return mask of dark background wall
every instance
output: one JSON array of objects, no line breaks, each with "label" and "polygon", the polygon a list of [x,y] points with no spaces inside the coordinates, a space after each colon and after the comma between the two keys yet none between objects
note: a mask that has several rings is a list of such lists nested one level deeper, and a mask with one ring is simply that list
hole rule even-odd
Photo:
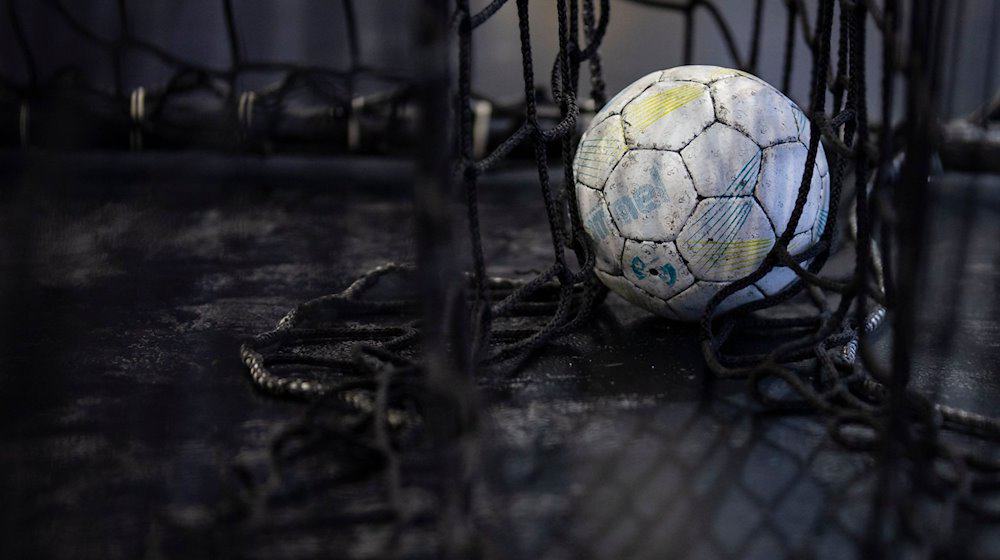
[{"label": "dark background wall", "polygon": [[[609,92],[617,91],[635,79],[655,69],[672,67],[682,63],[683,35],[683,18],[678,14],[619,0],[612,0],[612,22],[602,51]],[[995,0],[960,0],[950,2],[953,10],[964,3],[964,30],[960,36],[958,65],[945,71],[954,72],[955,86],[954,112],[965,113],[980,105],[987,75],[992,76],[992,92],[1000,82],[1000,68],[995,61],[1000,53],[997,43],[990,44],[991,37],[1000,31],[1000,21],[996,21],[999,2]],[[520,51],[517,41],[516,13],[511,7],[505,8],[496,20],[486,24],[479,40],[478,62],[491,70],[479,74],[480,86],[508,97],[517,95]],[[765,0],[759,75],[775,85],[780,85],[781,77],[786,11],[783,0]],[[715,24],[702,9],[696,17],[694,63],[732,66],[732,61]],[[554,55],[557,42],[554,2],[550,0],[537,0],[531,3],[534,28],[541,31],[535,37],[535,48],[541,48],[538,57],[548,62]],[[752,34],[753,4],[752,0],[714,0],[728,21],[738,45],[747,53]],[[882,53],[881,40],[874,25],[870,23],[867,56],[870,107],[875,108],[880,99],[878,78]],[[794,99],[801,102],[807,97],[810,56],[799,34],[791,92]],[[816,0],[806,0],[811,22],[815,20]],[[991,46],[994,52],[993,69],[987,72],[988,54]]]},{"label": "dark background wall", "polygon": [[[234,3],[244,57],[345,67],[348,59],[342,2],[330,0],[238,0]],[[681,64],[683,21],[679,15],[620,0],[613,0],[611,24],[603,51],[609,94],[649,71]],[[127,0],[128,26],[134,34],[179,56],[217,67],[225,67],[230,61],[224,26],[222,2],[215,0]],[[47,0],[3,0],[12,4],[22,19],[43,79],[65,65],[79,65],[94,82],[111,84],[111,61],[104,51],[82,39],[57,16]],[[985,91],[997,86],[997,68],[988,71],[990,40],[998,28],[996,0],[964,0],[965,27],[961,35],[958,65],[949,65],[947,76],[955,83],[954,112],[967,112],[980,103]],[[521,69],[515,6],[513,0],[477,32],[475,43],[476,91],[498,100],[515,101],[521,90]],[[413,67],[410,45],[415,0],[355,1],[364,62],[400,73]],[[535,0],[530,4],[538,81],[545,82],[557,44],[554,0]],[[784,1],[765,1],[763,54],[758,74],[774,83],[779,83],[785,15]],[[117,2],[110,0],[76,0],[63,3],[78,19],[104,37],[114,38],[119,29]],[[714,24],[703,10],[696,19],[695,62],[708,64],[733,65]],[[10,13],[0,9],[0,70],[3,76],[18,83],[27,82],[26,68],[10,27]],[[169,69],[146,55],[135,55],[127,58],[127,87],[157,85],[165,80]],[[744,50],[749,42],[752,25],[751,0],[716,0]],[[796,100],[805,99],[810,55],[800,43],[791,93]],[[872,33],[868,51],[872,108],[878,101],[876,75],[881,52],[878,37]],[[270,79],[266,76],[248,77],[243,87],[256,87]],[[485,0],[474,0],[474,9],[489,3]],[[807,0],[812,14],[817,0]],[[992,86],[986,82],[987,75],[993,78]]]}]

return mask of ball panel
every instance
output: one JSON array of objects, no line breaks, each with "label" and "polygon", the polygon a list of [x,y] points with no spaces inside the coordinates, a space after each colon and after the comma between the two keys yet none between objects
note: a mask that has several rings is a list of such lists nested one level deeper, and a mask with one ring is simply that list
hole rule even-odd
[{"label": "ball panel", "polygon": [[807,152],[804,146],[796,141],[771,147],[764,150],[761,177],[755,192],[755,196],[762,206],[773,224],[776,234],[780,235],[785,229],[794,207],[805,164]]},{"label": "ball panel", "polygon": [[647,88],[661,79],[663,71],[657,71],[646,75],[638,79],[622,90],[606,103],[602,109],[595,115],[593,122],[598,123],[611,115],[620,114],[624,107]]},{"label": "ball panel", "polygon": [[817,156],[816,160],[816,164],[819,168],[821,177],[828,177],[829,173],[828,162],[825,154],[825,150],[821,141],[821,143],[818,146]]},{"label": "ball panel", "polygon": [[641,240],[666,241],[674,239],[695,206],[697,198],[692,181],[678,153],[653,150],[629,150],[609,177],[604,190],[610,211],[615,224],[624,237]]},{"label": "ball panel", "polygon": [[[799,141],[808,149],[811,136],[811,127],[807,117],[798,107],[793,104],[793,108],[796,114],[797,124],[799,128]],[[827,159],[825,155],[825,150],[821,141],[818,148],[816,163],[820,170],[820,176],[827,176],[829,172]]]},{"label": "ball panel", "polygon": [[750,137],[762,147],[766,147],[780,143],[797,140],[799,135],[791,102],[782,94],[772,87],[763,82],[740,76],[720,80],[713,83],[711,88],[718,120],[735,128]]},{"label": "ball panel", "polygon": [[830,180],[829,175],[822,178],[821,200],[814,225],[811,231],[813,242],[818,241],[822,234],[825,228],[829,214],[830,198]]},{"label": "ball panel", "polygon": [[[781,267],[776,267],[770,272],[754,284],[765,294],[769,296],[779,292],[793,282],[798,276],[789,268],[783,266]],[[812,245],[811,232],[806,232],[797,235],[790,240],[788,248],[790,254],[794,255],[807,249]]]},{"label": "ball panel", "polygon": [[664,71],[661,80],[693,81],[705,84],[710,84],[715,81],[730,77],[741,76],[756,80],[760,80],[753,75],[739,70],[717,66],[705,65],[688,65],[672,68]]},{"label": "ball panel", "polygon": [[695,279],[679,255],[673,242],[655,242],[626,240],[622,261],[622,268],[625,277],[637,288],[655,297],[665,300],[675,295],[694,283]]},{"label": "ball panel", "polygon": [[679,318],[666,302],[660,299],[650,296],[630,283],[627,279],[621,276],[611,275],[597,269],[595,272],[600,281],[611,290],[632,304],[658,315],[673,319]]},{"label": "ball panel", "polygon": [[724,124],[717,122],[700,134],[680,152],[691,175],[698,194],[702,196],[738,196],[752,194],[759,176],[761,164],[761,149],[742,133]]},{"label": "ball panel", "polygon": [[812,229],[816,222],[819,211],[825,200],[823,180],[820,176],[819,167],[814,165],[809,191],[806,202],[803,208],[803,212],[797,225],[795,234],[808,232]]},{"label": "ball panel", "polygon": [[[683,320],[696,320],[700,319],[709,300],[727,284],[716,282],[698,281],[684,291],[670,299],[667,303],[672,310]],[[724,313],[746,303],[758,300],[763,298],[763,294],[754,286],[749,286],[736,292],[724,300],[716,310],[716,314]]]},{"label": "ball panel", "polygon": [[650,87],[623,108],[622,116],[625,126],[625,137],[628,144],[635,147],[677,151],[684,147],[715,120],[714,109],[706,86],[690,82],[670,82],[658,82]]},{"label": "ball panel", "polygon": [[581,184],[576,184],[576,192],[582,225],[589,238],[596,257],[596,268],[612,274],[621,274],[620,262],[624,244],[624,240],[612,220],[602,193]]},{"label": "ball panel", "polygon": [[811,135],[811,126],[807,116],[796,104],[792,103],[791,106],[795,119],[800,141],[807,146]]},{"label": "ball panel", "polygon": [[627,149],[624,139],[621,121],[621,117],[615,115],[605,120],[592,128],[581,138],[573,164],[576,181],[595,189],[603,189],[608,176]]},{"label": "ball panel", "polygon": [[699,279],[723,282],[731,281],[744,276],[758,267],[776,241],[769,220],[752,196],[724,197],[703,199],[687,222],[678,238],[677,245],[693,274]]}]

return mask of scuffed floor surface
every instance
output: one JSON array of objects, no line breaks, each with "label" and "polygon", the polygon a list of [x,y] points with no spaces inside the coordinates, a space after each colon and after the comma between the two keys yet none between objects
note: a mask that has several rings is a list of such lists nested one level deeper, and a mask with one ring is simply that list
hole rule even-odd
[{"label": "scuffed floor surface", "polygon": [[[0,177],[10,188],[3,197],[0,284],[6,313],[0,350],[0,558],[158,558],[178,545],[159,520],[166,514],[196,519],[223,497],[227,473],[235,459],[264,455],[270,435],[301,412],[303,405],[272,399],[252,389],[237,354],[240,339],[271,327],[295,303],[343,288],[358,274],[388,260],[411,258],[410,166],[397,162],[228,159],[214,156],[70,157],[54,161],[6,155]],[[748,398],[744,382],[715,382],[705,374],[693,327],[663,322],[611,297],[591,328],[571,335],[512,373],[479,379],[484,414],[476,507],[481,513],[485,556],[504,558],[785,558],[816,550],[819,557],[850,558],[863,531],[877,476],[870,455],[846,452],[828,438],[822,417],[766,413]],[[926,305],[926,341],[915,381],[947,402],[990,414],[1000,408],[999,248],[1000,182],[953,177],[943,186],[935,213],[931,290],[942,295]],[[506,173],[484,186],[483,207],[489,259],[497,274],[523,274],[546,265],[549,256],[547,223],[530,173]],[[331,530],[246,554],[261,557],[379,557],[382,535]],[[1000,534],[996,527],[959,522],[957,557],[1000,557]],[[951,273],[959,241],[955,224],[974,219],[965,272]],[[196,540],[184,545],[186,558],[217,554],[219,544]],[[953,337],[939,330],[949,305],[958,310]],[[950,299],[956,281],[962,284],[962,297]],[[403,542],[410,550],[428,551],[421,543]]]}]

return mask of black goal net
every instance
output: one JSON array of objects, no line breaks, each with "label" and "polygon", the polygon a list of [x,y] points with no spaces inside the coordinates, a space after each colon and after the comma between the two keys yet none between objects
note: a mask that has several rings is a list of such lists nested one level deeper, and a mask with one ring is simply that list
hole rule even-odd
[{"label": "black goal net", "polygon": [[[268,442],[267,460],[236,464],[225,500],[205,515],[165,516],[167,549],[195,544],[232,556],[303,556],[333,550],[344,557],[646,557],[664,523],[627,524],[645,493],[654,494],[656,468],[630,482],[617,510],[585,512],[599,526],[583,534],[551,527],[547,537],[504,547],[518,530],[517,509],[482,480],[492,467],[481,385],[512,374],[596,321],[610,296],[593,272],[595,261],[577,207],[572,162],[585,123],[610,97],[603,75],[617,60],[603,55],[620,8],[641,6],[643,17],[682,21],[680,56],[664,58],[662,66],[698,63],[696,43],[715,43],[733,68],[757,74],[764,61],[781,61],[772,82],[788,93],[797,79],[809,90],[798,102],[808,116],[811,140],[789,226],[755,271],[727,285],[709,301],[698,326],[701,358],[714,379],[745,379],[749,399],[737,405],[722,398],[708,414],[730,417],[761,410],[819,420],[840,454],[863,457],[865,474],[825,488],[827,502],[858,494],[864,507],[834,511],[825,526],[792,539],[772,516],[754,525],[786,557],[977,557],[967,526],[997,530],[1000,419],[942,403],[912,380],[914,358],[929,345],[921,323],[931,283],[927,229],[940,168],[996,172],[995,37],[1000,28],[997,4],[984,4],[985,16],[962,0],[752,0],[748,20],[732,21],[722,3],[709,0],[563,0],[421,1],[405,9],[412,31],[412,69],[401,73],[367,66],[354,3],[335,3],[343,66],[258,60],[246,56],[237,3],[222,0],[229,65],[186,59],[142,38],[130,25],[128,2],[115,4],[120,24],[110,32],[93,30],[63,1],[45,0],[39,3],[106,59],[111,85],[102,86],[72,65],[48,73],[36,53],[18,1],[6,3],[7,28],[21,58],[21,76],[0,76],[0,106],[6,145],[28,148],[94,147],[151,150],[204,148],[265,154],[292,153],[415,156],[415,260],[389,263],[363,274],[345,290],[304,302],[239,349],[253,385],[269,395],[303,402],[303,414]],[[480,213],[481,182],[517,165],[528,168],[547,221],[546,265],[530,274],[496,275]],[[481,32],[503,18],[517,23],[519,101],[505,105],[476,90],[477,50],[490,49]],[[975,17],[993,18],[989,58],[984,64],[979,110],[956,119],[952,113],[965,26]],[[831,204],[818,243],[802,253],[788,248],[804,209],[821,143],[829,159]],[[721,314],[723,302],[778,267],[794,270],[797,280],[776,293]],[[708,534],[707,557],[749,557],[757,540]],[[123,76],[135,57],[154,59],[164,72],[162,83],[131,88]],[[744,482],[737,489],[747,512],[775,509],[777,502]],[[680,518],[666,525],[677,542],[696,543],[695,529]],[[627,452],[599,458],[605,477],[629,461]],[[679,437],[637,422],[635,439]],[[945,326],[935,331],[933,352],[948,352],[946,311]],[[789,455],[801,474],[822,454]],[[683,467],[692,480],[708,469],[707,459]],[[68,123],[89,134],[66,137],[50,134]],[[555,42],[554,57],[538,55],[542,39]],[[778,441],[763,444],[774,456],[786,454]],[[702,499],[679,490],[662,500]],[[754,516],[732,513],[734,525]],[[965,270],[961,251],[952,268]]]}]

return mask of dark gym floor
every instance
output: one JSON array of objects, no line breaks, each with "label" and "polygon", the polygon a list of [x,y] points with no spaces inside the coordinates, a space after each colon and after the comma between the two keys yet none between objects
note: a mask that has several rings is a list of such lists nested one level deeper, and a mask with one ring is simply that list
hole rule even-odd
[{"label": "dark gym floor", "polygon": [[[0,558],[156,558],[161,538],[153,518],[162,510],[206,507],[220,498],[222,474],[238,455],[260,453],[273,429],[300,412],[302,406],[255,392],[237,355],[241,338],[269,328],[297,302],[341,289],[360,273],[387,260],[407,260],[411,254],[410,165],[392,161],[229,158],[215,155],[58,156],[6,154],[1,157],[0,290],[7,314],[0,343]],[[704,372],[694,327],[655,319],[612,297],[592,328],[570,336],[513,374],[479,381],[487,408],[483,439],[484,496],[479,504],[501,556],[522,558],[793,557],[806,542],[819,543],[820,557],[851,558],[849,540],[862,533],[875,479],[870,456],[846,452],[828,439],[823,418],[764,412],[747,397],[745,382],[714,382]],[[993,414],[1000,406],[1000,180],[952,175],[937,183],[924,347],[917,369],[917,384],[947,403]],[[505,172],[483,184],[483,212],[492,272],[515,275],[541,266],[549,259],[547,228],[531,173]],[[1000,558],[1000,529],[959,523],[959,557]],[[974,222],[964,272],[954,273],[963,223]],[[287,556],[326,556],[323,545],[303,543]],[[339,549],[336,556],[367,556],[366,547]],[[953,329],[943,330],[949,307],[958,309]]]}]

